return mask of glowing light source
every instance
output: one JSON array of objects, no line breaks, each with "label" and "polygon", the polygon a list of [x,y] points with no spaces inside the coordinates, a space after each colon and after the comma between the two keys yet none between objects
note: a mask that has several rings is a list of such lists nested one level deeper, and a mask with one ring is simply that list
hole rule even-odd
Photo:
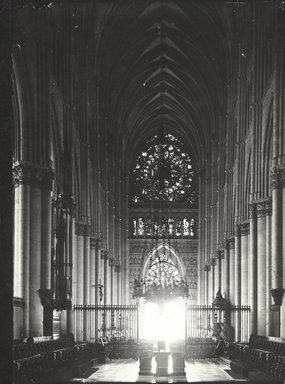
[{"label": "glowing light source", "polygon": [[148,302],[144,303],[143,317],[142,338],[153,340],[163,340],[167,343],[174,340],[180,340],[184,338],[185,334],[185,302],[183,298],[177,298],[166,302],[160,303]]}]

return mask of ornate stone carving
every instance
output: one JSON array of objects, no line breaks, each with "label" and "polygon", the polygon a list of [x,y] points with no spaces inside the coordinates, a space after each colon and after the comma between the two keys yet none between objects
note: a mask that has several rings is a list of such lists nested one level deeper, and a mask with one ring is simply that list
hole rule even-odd
[{"label": "ornate stone carving", "polygon": [[284,167],[277,166],[272,168],[272,189],[280,189],[285,187],[285,167]]},{"label": "ornate stone carving", "polygon": [[269,197],[265,199],[256,200],[256,207],[257,217],[261,217],[268,216],[272,214],[272,201],[271,197]]},{"label": "ornate stone carving", "polygon": [[277,305],[281,306],[282,304],[282,300],[284,291],[285,290],[281,288],[277,288],[275,289],[271,289],[271,295],[273,299],[274,304]]},{"label": "ornate stone carving", "polygon": [[246,222],[240,222],[239,224],[240,230],[240,234],[241,236],[245,236],[249,235],[250,231],[250,226],[249,221],[244,221]]},{"label": "ornate stone carving", "polygon": [[54,173],[51,168],[46,168],[30,163],[24,162],[15,164],[13,171],[13,183],[16,188],[20,185],[31,185],[29,186],[40,188],[52,190],[52,184],[54,177]]},{"label": "ornate stone carving", "polygon": [[218,307],[223,308],[225,307],[227,303],[225,297],[224,299],[221,293],[221,287],[219,287],[219,289],[214,300],[213,299],[212,305]]},{"label": "ornate stone carving", "polygon": [[91,232],[91,227],[88,223],[76,222],[75,229],[75,231],[76,235],[81,236],[90,236]]},{"label": "ornate stone carving", "polygon": [[235,238],[233,237],[229,238],[226,240],[227,247],[230,249],[234,249],[235,247]]},{"label": "ornate stone carving", "polygon": [[117,262],[115,266],[115,272],[120,273],[121,271],[121,266],[117,260]]},{"label": "ornate stone carving", "polygon": [[250,201],[249,204],[249,218],[252,219],[256,218],[256,206],[254,202],[255,201]]},{"label": "ornate stone carving", "polygon": [[216,253],[216,257],[219,259],[224,259],[224,252],[225,254],[224,249],[219,249],[221,250],[217,250]]}]

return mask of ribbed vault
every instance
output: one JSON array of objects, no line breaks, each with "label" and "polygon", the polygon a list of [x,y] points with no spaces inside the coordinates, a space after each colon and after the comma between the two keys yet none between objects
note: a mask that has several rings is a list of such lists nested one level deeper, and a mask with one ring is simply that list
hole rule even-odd
[{"label": "ribbed vault", "polygon": [[166,130],[173,133],[187,144],[198,164],[201,160],[200,154],[210,152],[210,141],[217,128],[218,117],[224,104],[225,78],[228,59],[228,40],[229,32],[226,27],[224,13],[227,9],[224,2],[196,1],[152,1],[128,2],[115,2],[108,10],[108,17],[102,31],[98,54],[102,58],[97,68],[104,98],[104,114],[108,115],[111,123],[109,128],[123,139],[128,157],[142,143],[162,126]]}]

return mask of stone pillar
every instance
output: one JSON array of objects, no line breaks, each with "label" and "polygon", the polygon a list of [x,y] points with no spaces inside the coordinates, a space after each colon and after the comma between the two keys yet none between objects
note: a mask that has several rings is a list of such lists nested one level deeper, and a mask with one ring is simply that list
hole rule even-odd
[{"label": "stone pillar", "polygon": [[235,304],[235,238],[233,237],[228,239],[229,255],[229,298],[230,302],[232,305]]},{"label": "stone pillar", "polygon": [[[234,251],[235,258],[234,265],[235,263],[234,282],[234,292],[235,290],[234,298],[234,302],[236,306],[240,306],[241,304],[241,239],[239,223],[236,223],[235,234],[235,253]],[[241,313],[238,311],[236,311],[235,316],[235,340],[240,342],[241,338]]]},{"label": "stone pillar", "polygon": [[210,303],[212,303],[216,295],[216,271],[217,261],[215,257],[212,257],[211,260],[211,292]]},{"label": "stone pillar", "polygon": [[284,215],[285,197],[283,199],[284,189],[284,174],[285,168],[282,166],[277,166],[272,169],[272,245],[271,274],[271,287],[272,285],[271,293],[274,305],[280,305],[280,322],[281,326],[280,331],[280,336],[285,337],[285,326],[283,326],[285,319],[285,306],[283,298],[285,283],[283,280],[285,280],[284,262],[285,258],[283,253],[285,248],[282,243],[284,240],[283,228],[285,221]]},{"label": "stone pillar", "polygon": [[76,266],[77,274],[76,301],[77,305],[83,305],[84,301],[83,299],[84,293],[84,241],[84,237],[81,235],[77,234],[77,258],[76,256],[77,262],[77,268]]},{"label": "stone pillar", "polygon": [[224,295],[223,295],[228,302],[230,300],[229,295],[230,288],[229,287],[229,283],[230,279],[229,278],[230,260],[230,250],[228,241],[227,240],[225,250],[224,269],[223,281],[224,287]]},{"label": "stone pillar", "polygon": [[250,333],[257,333],[257,226],[256,207],[254,202],[250,202],[249,205],[250,229],[249,244],[249,294],[250,316]]},{"label": "stone pillar", "polygon": [[121,267],[118,261],[115,267],[115,271],[117,276],[117,304],[120,305],[121,303],[121,277],[120,273],[121,271]]},{"label": "stone pillar", "polygon": [[109,292],[108,296],[110,299],[109,303],[112,305],[113,303],[114,305],[114,270],[114,266],[115,260],[113,256],[110,256],[108,262],[108,266],[109,272],[110,282],[108,286],[109,288]]},{"label": "stone pillar", "polygon": [[89,305],[90,303],[90,239],[86,232],[84,238],[84,293],[83,304],[85,305]]},{"label": "stone pillar", "polygon": [[99,295],[100,291],[99,289],[101,269],[101,253],[102,241],[99,239],[96,240],[95,257],[95,303],[96,305],[100,304],[100,297]]},{"label": "stone pillar", "polygon": [[[270,318],[271,306],[271,220],[272,216],[268,215],[266,217],[266,311],[265,309],[266,315],[266,336],[270,336],[271,330]],[[272,209],[272,204],[271,207]]]},{"label": "stone pillar", "polygon": [[209,305],[210,301],[209,288],[209,277],[210,267],[209,265],[205,265],[204,269],[205,275],[205,280],[204,278],[205,284],[205,305]]},{"label": "stone pillar", "polygon": [[14,297],[17,297],[23,300],[22,314],[19,314],[19,318],[18,321],[21,322],[21,316],[23,323],[18,325],[20,330],[22,328],[21,337],[29,337],[29,278],[30,238],[30,185],[27,185],[18,183],[15,188],[15,196],[17,204],[15,206],[15,215],[17,215],[17,221],[15,221],[15,228],[16,238],[14,244]]},{"label": "stone pillar", "polygon": [[267,241],[271,241],[266,238],[267,231],[266,228],[266,216],[270,216],[272,212],[271,202],[271,198],[267,198],[265,199],[260,199],[255,201],[256,206],[257,220],[257,274],[258,278],[257,287],[257,334],[265,336],[266,334],[266,297],[269,292],[269,287],[266,283],[267,279],[266,280],[267,275],[266,270],[267,269],[266,262],[266,251]]},{"label": "stone pillar", "polygon": [[91,305],[95,305],[96,303],[96,295],[97,291],[96,282],[96,275],[97,271],[96,264],[96,239],[92,238],[90,238],[90,299],[89,304]]},{"label": "stone pillar", "polygon": [[249,221],[245,221],[247,222],[243,222],[239,223],[241,239],[241,285],[241,305],[249,305],[248,298],[248,289],[249,285],[248,278],[248,247],[249,225]]}]

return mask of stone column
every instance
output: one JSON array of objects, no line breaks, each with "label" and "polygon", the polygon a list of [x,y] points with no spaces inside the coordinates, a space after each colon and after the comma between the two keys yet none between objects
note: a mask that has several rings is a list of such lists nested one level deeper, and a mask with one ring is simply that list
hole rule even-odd
[{"label": "stone column", "polygon": [[216,293],[216,273],[217,259],[214,257],[212,257],[211,260],[211,292],[210,303],[212,303],[215,297]]},{"label": "stone column", "polygon": [[[240,306],[241,304],[241,241],[240,228],[239,223],[236,223],[235,234],[235,260],[234,262],[235,266],[234,289],[235,293],[234,298],[234,302],[236,306]],[[238,311],[236,311],[235,316],[235,340],[240,342],[241,338],[241,313]]]},{"label": "stone column", "polygon": [[231,300],[230,299],[229,292],[230,291],[229,284],[230,279],[229,278],[230,260],[230,252],[229,243],[230,242],[226,241],[224,265],[224,273],[223,277],[224,291],[224,296],[227,301]]},{"label": "stone column", "polygon": [[84,240],[84,296],[83,301],[84,305],[89,305],[90,303],[90,239],[87,233],[85,233]]},{"label": "stone column", "polygon": [[260,199],[255,201],[256,206],[257,218],[257,274],[258,278],[257,295],[257,334],[265,336],[266,334],[266,299],[267,291],[269,294],[269,287],[266,286],[266,246],[267,242],[266,235],[266,216],[271,215],[271,198],[264,199]]},{"label": "stone column", "polygon": [[91,305],[95,305],[96,303],[96,295],[97,291],[96,282],[96,275],[97,271],[96,266],[96,239],[92,238],[90,238],[90,300],[89,304]]},{"label": "stone column", "polygon": [[209,277],[210,267],[209,265],[205,265],[204,269],[205,275],[205,280],[204,278],[205,286],[205,305],[209,305],[210,301],[209,286]]},{"label": "stone column", "polygon": [[282,325],[285,321],[285,313],[283,314],[285,310],[284,300],[283,300],[285,281],[283,284],[283,279],[285,279],[284,262],[285,257],[281,255],[284,250],[282,242],[284,241],[283,228],[285,221],[283,210],[285,206],[285,196],[283,200],[284,182],[284,173],[285,168],[282,166],[277,166],[272,169],[272,245],[271,274],[271,287],[272,285],[271,293],[274,305],[280,305],[280,322],[281,326],[279,335],[285,337],[285,326]]},{"label": "stone column", "polygon": [[29,281],[30,237],[30,177],[29,172],[25,170],[25,167],[19,164],[14,167],[13,171],[15,190],[15,224],[14,231],[15,235],[14,246],[14,297],[21,299],[23,305],[21,305],[17,319],[14,317],[14,321],[17,321],[16,328],[21,330],[19,337],[29,337]]},{"label": "stone column", "polygon": [[[283,264],[283,268],[282,272],[283,276],[283,281],[282,285],[283,289],[282,290],[284,296],[285,288],[285,238],[284,234],[285,220],[285,168],[282,168],[281,178],[282,184],[282,208],[283,206],[282,213],[282,227],[283,231],[282,242],[282,247],[283,249],[282,256],[280,256],[281,262]],[[283,299],[281,304],[280,323],[281,324],[280,335],[281,337],[285,338],[285,300]]]},{"label": "stone column", "polygon": [[247,221],[239,223],[241,239],[241,285],[241,305],[247,305],[249,304],[248,299],[248,289],[249,285],[248,278],[248,247],[249,225],[249,221]]},{"label": "stone column", "polygon": [[250,333],[257,333],[257,226],[256,207],[254,202],[250,202],[249,205],[250,229],[249,244],[249,294],[250,316]]},{"label": "stone column", "polygon": [[96,305],[100,304],[100,295],[99,297],[100,289],[99,291],[100,278],[101,270],[100,272],[101,264],[101,253],[102,241],[99,239],[96,240],[95,257],[95,303]]},{"label": "stone column", "polygon": [[121,304],[121,276],[120,271],[121,273],[121,267],[118,261],[115,267],[115,271],[117,275],[117,303],[118,305]]},{"label": "stone column", "polygon": [[115,260],[113,256],[110,256],[108,261],[109,279],[110,283],[108,285],[108,296],[110,301],[108,302],[112,305],[113,304],[114,296],[114,291],[113,293],[114,287],[114,264]]},{"label": "stone column", "polygon": [[[271,330],[270,318],[271,306],[271,219],[271,215],[267,215],[266,218],[266,311],[265,309],[266,315],[266,336],[270,336]],[[271,210],[272,208],[272,203],[271,205]]]},{"label": "stone column", "polygon": [[230,302],[232,305],[235,304],[235,238],[233,237],[228,239],[229,255],[229,298]]}]

